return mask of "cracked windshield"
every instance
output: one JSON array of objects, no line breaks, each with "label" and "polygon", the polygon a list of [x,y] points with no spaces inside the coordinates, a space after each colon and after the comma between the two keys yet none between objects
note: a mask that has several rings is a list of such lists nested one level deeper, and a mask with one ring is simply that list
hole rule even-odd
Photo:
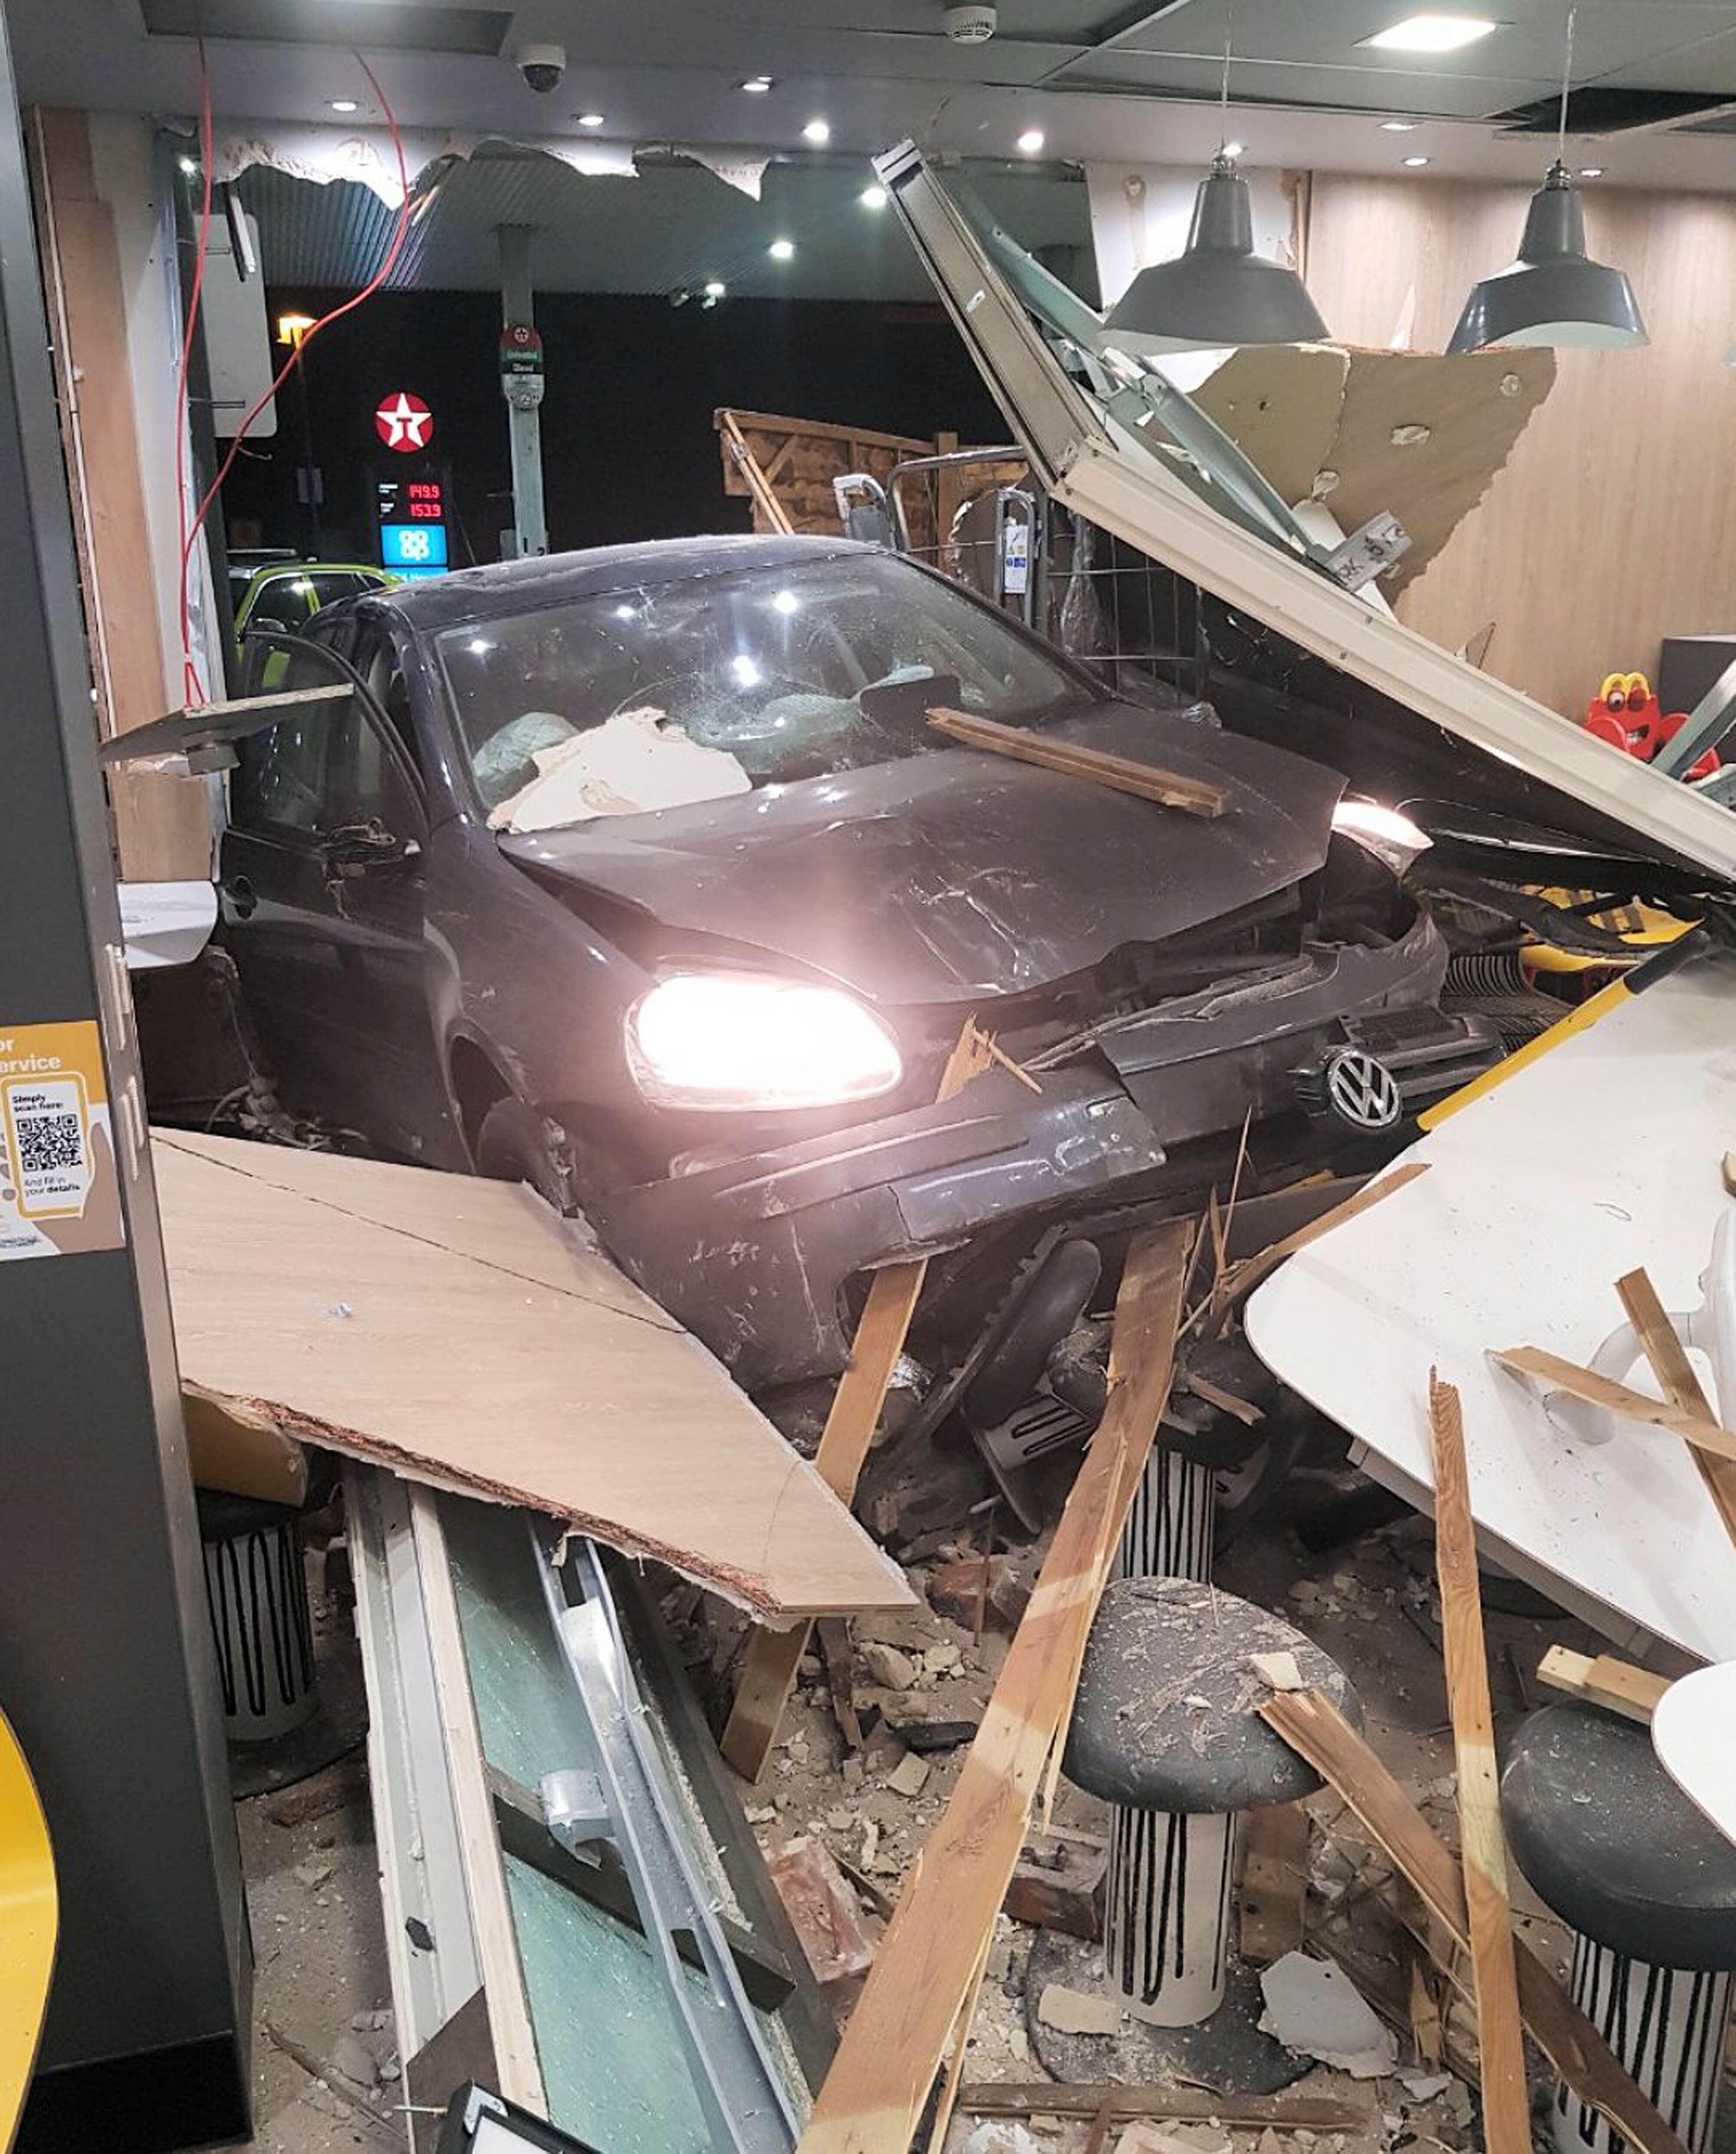
[{"label": "cracked windshield", "polygon": [[1033,723],[1090,697],[1090,688],[986,610],[920,570],[888,556],[855,555],[608,593],[450,630],[440,638],[441,657],[473,776],[494,828],[527,831],[716,799],[758,786],[831,774],[947,746],[927,722],[928,709],[946,705],[1010,723]]}]

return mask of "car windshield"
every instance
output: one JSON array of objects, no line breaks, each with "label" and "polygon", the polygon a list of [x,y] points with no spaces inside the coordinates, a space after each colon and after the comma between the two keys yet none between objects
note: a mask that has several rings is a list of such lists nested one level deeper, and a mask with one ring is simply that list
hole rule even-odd
[{"label": "car windshield", "polygon": [[891,556],[857,554],[613,591],[446,630],[437,643],[468,761],[493,824],[523,829],[662,807],[885,763],[948,745],[926,722],[930,707],[947,704],[1015,725],[1035,722],[1090,694],[1076,676],[962,593]]}]

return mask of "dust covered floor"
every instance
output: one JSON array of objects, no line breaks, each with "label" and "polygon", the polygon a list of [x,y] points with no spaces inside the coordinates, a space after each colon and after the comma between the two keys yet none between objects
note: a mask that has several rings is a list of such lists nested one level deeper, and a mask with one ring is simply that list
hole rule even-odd
[{"label": "dust covered floor", "polygon": [[[1300,1474],[1217,1560],[1217,1586],[1283,1614],[1340,1661],[1361,1695],[1368,1738],[1438,1831],[1456,1845],[1455,1782],[1429,1524],[1413,1514],[1318,1554],[1305,1549],[1295,1524],[1368,1485],[1350,1471]],[[1444,2024],[1447,2075],[1418,2060],[1412,2036],[1407,1946],[1391,1908],[1391,1867],[1330,1789],[1312,1799],[1305,1950],[1341,1964],[1397,2036],[1398,2070],[1366,2081],[1318,2065],[1283,2096],[1327,2095],[1356,2106],[1365,2121],[1346,2132],[1229,2131],[1216,2125],[1150,2122],[1142,2127],[1141,2154],[1364,2154],[1371,2150],[1471,2149],[1482,2144],[1475,2104],[1475,2024],[1463,2003],[1452,2001]],[[743,1791],[750,1819],[768,1856],[803,1835],[825,1842],[856,1886],[871,1934],[884,1927],[873,1906],[893,1896],[957,1779],[964,1748],[927,1753],[923,1773],[881,1722],[853,1753],[840,1737],[822,1662],[809,1655],[776,1747],[757,1786]],[[859,1700],[881,1697],[888,1670],[917,1695],[940,1692],[947,1714],[986,1699],[1005,1651],[1005,1638],[935,1611],[927,1596],[947,1560],[977,1552],[963,1539],[910,1574],[926,1605],[912,1616],[865,1619],[857,1624]],[[1534,1669],[1551,1644],[1596,1652],[1603,1641],[1513,1581],[1485,1578],[1485,1621],[1499,1740],[1550,1695],[1535,1685]],[[1036,1931],[1002,1914],[966,2056],[963,2082],[1043,2081],[1047,2075],[1031,2037],[1027,1978]],[[947,2144],[956,2154],[1076,2154],[1087,2145],[1089,2123],[1043,2116],[1018,2125],[957,2114]],[[1519,1932],[1558,1973],[1567,1970],[1568,1936],[1514,1872],[1511,1891]],[[1053,1817],[1061,1827],[1101,1835],[1105,1807],[1061,1781]],[[723,1691],[735,1643],[726,1627],[695,1674]],[[1719,2146],[1736,2150],[1736,2094],[1724,2101]],[[1014,1572],[1028,1585],[1042,1556],[1037,1546],[1012,1554]],[[1554,2083],[1539,2066],[1532,2085],[1539,2124]],[[860,1978],[829,1986],[837,2009],[846,2012]],[[1102,2078],[1139,2076],[1113,2068],[1107,2041]]]},{"label": "dust covered floor", "polygon": [[[330,2154],[407,2145],[365,1767],[359,1746],[299,1785],[240,1801],[237,1814],[258,1968],[255,2001],[256,2154]],[[946,1600],[945,1562],[978,1553],[963,1537],[910,1574],[923,1604],[910,1616],[866,1619],[855,1625],[859,1695],[872,1727],[860,1753],[843,1743],[822,1661],[810,1655],[759,1785],[741,1789],[748,1818],[768,1856],[805,1835],[820,1841],[840,1863],[872,1938],[946,1801],[965,1754],[964,1745],[908,1753],[885,1720],[968,1723],[987,1697],[1007,1649],[993,1608],[978,1636],[976,1605],[950,1597],[963,1620],[933,1610],[930,1590]],[[1344,1666],[1361,1696],[1369,1738],[1438,1830],[1456,1837],[1453,1761],[1427,1524],[1411,1517],[1320,1554],[1306,1551],[1294,1527],[1356,1478],[1301,1474],[1217,1561],[1218,1585],[1288,1616]],[[1364,2121],[1343,2133],[1232,2131],[1208,2123],[1148,2123],[1141,2154],[1421,2154],[1477,2147],[1473,2025],[1462,2004],[1447,2015],[1447,2059],[1460,2073],[1426,2096],[1410,2037],[1408,1976],[1402,1932],[1390,1910],[1390,1871],[1330,1790],[1313,1799],[1306,1948],[1339,1960],[1398,2034],[1399,2070],[1365,2082],[1318,2066],[1289,2091],[1351,2102]],[[1036,1931],[1002,1915],[966,2058],[965,2082],[1042,2080],[1046,2075],[1029,2032],[1027,1977]],[[1485,1611],[1498,1735],[1505,1735],[1535,1702],[1534,1667],[1551,1643],[1596,1651],[1600,1641],[1571,1619],[1504,1610],[1512,1595],[1491,1580]],[[951,2153],[1082,2154],[1089,2126],[1038,2114],[1017,2124],[956,2116],[947,2140]],[[682,1636],[692,1677],[713,1706],[725,1698],[743,1630],[710,1602]],[[1565,1968],[1566,1937],[1514,1874],[1511,1887],[1520,1932],[1553,1968]],[[315,1595],[321,1656],[341,1669],[356,1653],[347,1605]],[[1009,1551],[1001,1621],[1010,1623],[1041,1559],[1040,1544]],[[1054,1821],[1077,1832],[1101,1833],[1102,1807],[1062,1780]],[[1723,2103],[1720,2154],[1736,2154],[1736,2095]],[[860,1977],[827,1987],[835,2010],[847,2013]],[[697,1595],[683,1590],[671,1597],[691,1618]]]}]

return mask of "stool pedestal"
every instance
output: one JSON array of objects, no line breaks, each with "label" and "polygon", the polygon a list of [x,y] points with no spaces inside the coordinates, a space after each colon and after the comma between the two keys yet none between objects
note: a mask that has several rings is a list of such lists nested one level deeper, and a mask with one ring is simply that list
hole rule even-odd
[{"label": "stool pedestal", "polygon": [[[1658,1763],[1647,1728],[1586,1705],[1560,1704],[1532,1714],[1510,1743],[1501,1783],[1502,1815],[1514,1861],[1539,1896],[1575,1933],[1572,1996],[1692,2154],[1708,2154],[1713,2141],[1736,1968],[1736,1850],[1681,1791]],[[1562,2084],[1551,2106],[1550,2132],[1558,2154],[1618,2154],[1609,2126]]]},{"label": "stool pedestal", "polygon": [[1165,1813],[1117,1806],[1112,1813],[1105,1896],[1105,1967],[1107,1983],[1133,2016],[1162,2028],[1195,2025],[1213,2015],[1223,2003],[1230,1957],[1229,1942],[1239,1839],[1239,1816]]},{"label": "stool pedestal", "polygon": [[315,1665],[299,1513],[267,1501],[199,1491],[198,1503],[207,1599],[217,1654],[227,1737],[232,1743],[259,1743],[272,1741],[308,1721],[318,1705]]},{"label": "stool pedestal", "polygon": [[[1224,1999],[1238,1835],[1233,1818],[1157,1813],[1117,1805],[1111,1811],[1105,1893],[1105,1969],[1106,1982],[1135,2017],[1164,2028],[1193,2025],[1214,2014]],[[1121,1579],[1172,1577],[1203,1582],[1210,1579],[1215,1520],[1215,1476],[1212,1469],[1158,1446],[1150,1454],[1121,1540],[1115,1576]]]},{"label": "stool pedestal", "polygon": [[[1731,2018],[1732,1976],[1729,1972],[1668,1968],[1636,1960],[1580,1935],[1575,1939],[1571,1988],[1574,2000],[1598,2029],[1616,2056],[1693,2154],[1709,2154],[1718,2113],[1724,2044]],[[1613,2136],[1608,2122],[1560,2081],[1552,2106],[1550,2133],[1560,2154],[1613,2154]]]},{"label": "stool pedestal", "polygon": [[1109,1989],[1143,2026],[1194,2037],[1187,2069],[1212,2085],[1272,2090],[1307,2067],[1256,2031],[1258,1993],[1246,2014],[1224,2003],[1250,1988],[1229,1949],[1241,1820],[1246,1810],[1297,1800],[1318,1789],[1319,1779],[1258,1718],[1264,1691],[1248,1665],[1255,1652],[1292,1651],[1302,1678],[1356,1718],[1357,1705],[1340,1669],[1284,1621],[1195,1580],[1129,1578],[1109,1585],[1091,1630],[1063,1767],[1074,1783],[1112,1805],[1103,1968]]}]

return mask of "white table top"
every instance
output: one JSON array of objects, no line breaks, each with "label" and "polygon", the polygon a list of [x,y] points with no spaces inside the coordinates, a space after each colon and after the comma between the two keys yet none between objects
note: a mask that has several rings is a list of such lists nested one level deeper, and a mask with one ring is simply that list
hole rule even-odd
[{"label": "white table top", "polygon": [[1736,1661],[1728,1661],[1698,1670],[1670,1687],[1654,1711],[1652,1727],[1655,1751],[1672,1778],[1729,1840],[1736,1843]]},{"label": "white table top", "polygon": [[[1249,1340],[1273,1370],[1352,1434],[1366,1471],[1427,1508],[1432,1482],[1426,1386],[1432,1363],[1463,1393],[1473,1509],[1484,1548],[1631,1650],[1654,1636],[1713,1661],[1736,1658],[1736,1555],[1684,1446],[1657,1431],[1625,1427],[1607,1443],[1578,1444],[1550,1422],[1536,1395],[1486,1359],[1489,1349],[1533,1344],[1585,1365],[1625,1319],[1612,1282],[1643,1264],[1670,1310],[1695,1309],[1717,1220],[1733,1202],[1721,1183],[1721,1159],[1736,1143],[1736,959],[1700,962],[1628,1003],[1449,1120],[1405,1156],[1430,1161],[1431,1171],[1285,1263],[1249,1300]],[[1736,1399],[1718,1402],[1726,1422],[1736,1417]]]}]

